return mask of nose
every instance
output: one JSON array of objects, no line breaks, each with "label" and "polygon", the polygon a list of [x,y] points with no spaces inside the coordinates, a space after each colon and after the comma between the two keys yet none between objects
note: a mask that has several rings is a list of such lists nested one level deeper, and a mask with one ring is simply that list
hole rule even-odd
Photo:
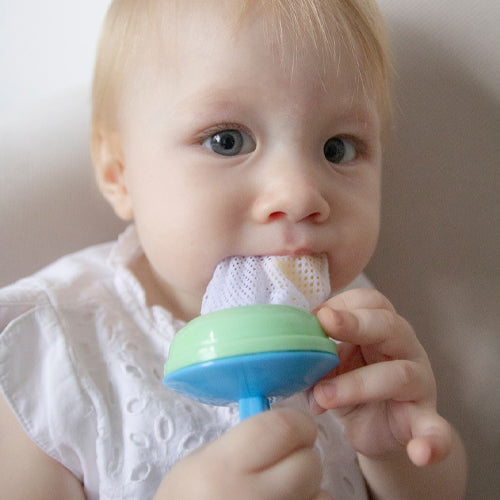
[{"label": "nose", "polygon": [[268,170],[260,180],[259,193],[252,208],[255,219],[259,222],[264,223],[283,218],[293,223],[305,221],[320,223],[328,219],[330,212],[330,205],[322,191],[322,185],[311,170],[304,166],[285,165],[284,167],[278,167]]}]

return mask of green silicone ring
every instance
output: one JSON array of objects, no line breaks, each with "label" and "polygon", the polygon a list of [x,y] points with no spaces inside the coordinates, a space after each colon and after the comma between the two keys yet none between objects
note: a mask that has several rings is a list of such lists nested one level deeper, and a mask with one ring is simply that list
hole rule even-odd
[{"label": "green silicone ring", "polygon": [[253,305],[233,308],[219,311],[200,316],[191,321],[177,333],[171,345],[168,360],[165,366],[165,376],[176,370],[202,362],[234,356],[265,352],[288,351],[316,351],[337,354],[335,343],[327,337],[315,316],[306,311],[289,306],[277,305]]}]

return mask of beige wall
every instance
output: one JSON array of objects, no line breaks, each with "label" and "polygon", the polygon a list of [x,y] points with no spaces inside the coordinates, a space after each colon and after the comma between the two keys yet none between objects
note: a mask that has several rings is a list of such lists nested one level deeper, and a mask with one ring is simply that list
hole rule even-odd
[{"label": "beige wall", "polygon": [[410,320],[429,353],[437,376],[441,410],[463,434],[470,457],[469,499],[497,499],[500,494],[500,170],[500,53],[499,46],[500,10],[498,1],[426,0],[380,0],[390,24],[395,46],[396,66],[399,76],[396,86],[397,105],[395,134],[385,158],[383,226],[378,250],[368,270],[369,275],[381,290],[391,297],[401,313]]}]

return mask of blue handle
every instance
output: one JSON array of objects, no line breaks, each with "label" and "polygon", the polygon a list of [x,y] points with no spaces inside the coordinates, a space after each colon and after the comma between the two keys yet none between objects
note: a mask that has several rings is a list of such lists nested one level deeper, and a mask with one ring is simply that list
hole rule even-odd
[{"label": "blue handle", "polygon": [[239,411],[240,421],[262,412],[270,409],[270,406],[268,398],[259,396],[250,396],[239,399]]}]

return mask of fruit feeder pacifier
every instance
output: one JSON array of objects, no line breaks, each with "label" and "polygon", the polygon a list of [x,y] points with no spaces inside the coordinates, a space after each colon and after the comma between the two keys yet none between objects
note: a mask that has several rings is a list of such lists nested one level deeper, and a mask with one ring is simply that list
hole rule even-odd
[{"label": "fruit feeder pacifier", "polygon": [[186,324],[174,337],[165,367],[164,386],[206,404],[228,405],[238,401],[241,420],[270,408],[270,400],[288,397],[311,386],[336,367],[339,362],[334,342],[326,336],[315,316],[308,312],[328,298],[330,291],[327,258],[323,256],[295,256],[233,257],[222,261],[217,267],[204,297],[200,316]]}]

